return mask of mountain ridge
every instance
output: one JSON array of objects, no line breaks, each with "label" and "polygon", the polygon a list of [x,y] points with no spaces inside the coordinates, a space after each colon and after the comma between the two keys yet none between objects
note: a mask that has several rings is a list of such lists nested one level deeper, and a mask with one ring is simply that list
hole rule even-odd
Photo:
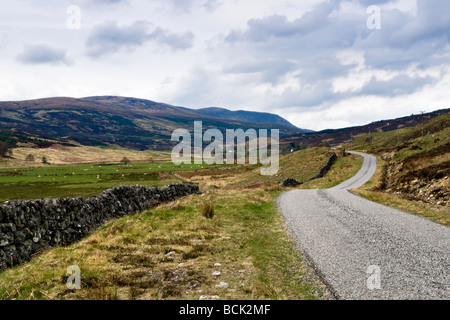
[{"label": "mountain ridge", "polygon": [[292,150],[296,150],[309,147],[324,146],[339,146],[343,144],[348,143],[360,136],[364,134],[380,132],[386,132],[408,127],[413,127],[419,125],[442,115],[450,113],[450,108],[445,109],[441,109],[427,113],[415,114],[399,118],[376,121],[369,124],[344,128],[334,129],[328,129],[316,132],[308,133],[304,133],[297,135],[288,136],[283,138],[280,143],[280,147],[284,153],[288,153]]},{"label": "mountain ridge", "polygon": [[114,96],[95,96],[82,98],[58,97],[19,101],[10,101],[0,102],[0,124],[3,135],[10,135],[18,134],[46,140],[52,140],[62,143],[76,143],[84,145],[97,145],[104,146],[115,145],[133,149],[170,150],[174,143],[171,140],[171,133],[176,129],[182,128],[192,130],[194,121],[203,121],[203,129],[216,128],[221,130],[242,128],[246,130],[250,128],[269,129],[280,129],[280,135],[289,135],[305,131],[294,126],[275,123],[258,123],[237,119],[232,119],[216,117],[199,113],[195,110],[138,98]]}]

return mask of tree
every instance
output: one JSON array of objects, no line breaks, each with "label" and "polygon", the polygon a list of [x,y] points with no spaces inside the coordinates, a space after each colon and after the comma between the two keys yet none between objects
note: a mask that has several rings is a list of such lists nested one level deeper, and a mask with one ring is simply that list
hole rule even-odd
[{"label": "tree", "polygon": [[31,154],[29,154],[25,157],[25,161],[29,162],[33,162],[35,161],[35,157]]},{"label": "tree", "polygon": [[43,155],[42,159],[41,159],[43,164],[47,164],[48,162],[46,157],[44,156]]},{"label": "tree", "polygon": [[127,157],[123,157],[121,161],[121,163],[125,164],[129,164],[130,162],[130,161]]},{"label": "tree", "polygon": [[8,146],[5,142],[1,141],[0,142],[0,157],[4,157],[8,154],[9,148]]}]

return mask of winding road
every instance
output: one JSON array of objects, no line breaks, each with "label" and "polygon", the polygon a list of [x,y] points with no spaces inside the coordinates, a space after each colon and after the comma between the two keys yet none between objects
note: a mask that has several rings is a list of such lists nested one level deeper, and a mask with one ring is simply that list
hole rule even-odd
[{"label": "winding road", "polygon": [[278,199],[278,205],[288,227],[290,233],[309,262],[332,292],[336,299],[353,300],[409,300],[450,299],[450,228],[411,214],[369,201],[351,193],[349,190],[363,185],[372,177],[376,170],[376,158],[367,154],[352,152],[365,158],[362,167],[355,176],[335,187],[324,190],[294,190],[283,193]]}]

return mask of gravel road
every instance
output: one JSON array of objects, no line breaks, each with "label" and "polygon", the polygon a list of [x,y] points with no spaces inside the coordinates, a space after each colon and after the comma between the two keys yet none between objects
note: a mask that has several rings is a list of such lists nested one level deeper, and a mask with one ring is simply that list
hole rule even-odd
[{"label": "gravel road", "polygon": [[295,190],[283,193],[278,199],[278,205],[291,234],[311,265],[318,273],[337,299],[352,300],[407,300],[450,299],[450,228],[411,214],[369,201],[351,193],[347,190],[361,186],[371,178],[376,169],[376,158],[369,155],[353,152],[364,157],[364,162],[360,171],[352,178],[333,188],[324,190]]}]

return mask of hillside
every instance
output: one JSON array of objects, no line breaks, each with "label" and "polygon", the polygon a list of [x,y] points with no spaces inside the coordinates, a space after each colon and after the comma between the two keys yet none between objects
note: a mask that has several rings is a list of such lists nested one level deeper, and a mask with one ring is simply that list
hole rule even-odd
[{"label": "hillside", "polygon": [[244,121],[256,123],[268,123],[277,124],[290,127],[297,128],[289,122],[283,118],[278,115],[269,113],[259,112],[252,112],[243,110],[233,111],[228,110],[223,108],[209,107],[211,108],[204,108],[195,110],[197,113],[213,117]]},{"label": "hillside", "polygon": [[29,139],[33,138],[69,144],[93,146],[109,146],[114,145],[139,150],[170,150],[174,144],[170,142],[171,134],[175,129],[184,128],[193,131],[193,121],[203,121],[203,129],[216,128],[220,130],[241,128],[280,129],[280,135],[289,135],[303,131],[291,125],[272,123],[270,117],[266,123],[258,123],[199,114],[194,110],[173,106],[148,100],[122,97],[105,96],[103,97],[91,97],[79,99],[60,97],[25,101],[5,102],[0,102],[0,137],[7,137],[10,144],[21,142],[30,143]]},{"label": "hillside", "polygon": [[377,181],[373,183],[370,190],[394,196],[415,202],[440,211],[447,212],[447,221],[448,218],[450,203],[450,114],[446,114],[415,127],[402,129],[389,132],[368,134],[360,137],[345,146],[354,150],[362,150],[378,156],[380,168]]},{"label": "hillside", "polygon": [[414,127],[442,115],[450,113],[450,109],[443,109],[432,112],[393,119],[378,121],[366,125],[337,129],[330,129],[317,132],[305,133],[282,138],[280,142],[280,147],[283,152],[288,153],[292,149],[296,150],[308,147],[323,146],[338,146],[345,143],[348,143],[365,134],[381,132],[387,132],[409,127]]}]

